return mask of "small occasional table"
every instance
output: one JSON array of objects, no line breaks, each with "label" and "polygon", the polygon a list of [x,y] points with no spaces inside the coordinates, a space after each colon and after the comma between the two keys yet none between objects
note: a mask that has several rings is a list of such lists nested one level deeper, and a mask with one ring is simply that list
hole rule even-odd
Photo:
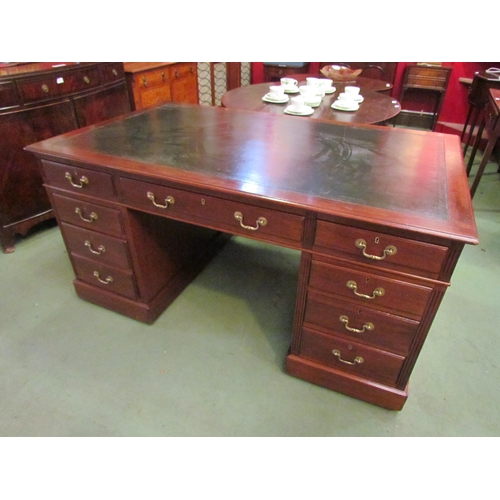
[{"label": "small occasional table", "polygon": [[[361,87],[361,94],[364,99],[357,111],[338,111],[330,107],[344,89],[345,84],[335,84],[336,92],[325,96],[320,104],[308,118],[353,124],[383,124],[397,115],[401,108],[398,101],[387,95]],[[223,95],[221,103],[223,107],[263,112],[271,114],[283,114],[289,103],[281,104],[267,103],[261,99],[269,90],[270,83],[262,83],[234,89]],[[306,117],[295,117],[300,120]],[[299,94],[290,94],[291,97]]]}]

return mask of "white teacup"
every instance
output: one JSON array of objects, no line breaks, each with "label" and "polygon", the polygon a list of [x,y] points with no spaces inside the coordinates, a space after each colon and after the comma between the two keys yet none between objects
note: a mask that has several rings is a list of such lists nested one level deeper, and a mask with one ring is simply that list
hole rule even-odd
[{"label": "white teacup", "polygon": [[285,96],[285,91],[284,87],[276,85],[274,86],[270,86],[269,89],[270,89],[269,96],[270,98],[278,100],[283,99]]},{"label": "white teacup", "polygon": [[327,78],[322,78],[318,79],[318,84],[320,88],[326,91],[332,89],[333,85],[333,81],[331,79]]},{"label": "white teacup", "polygon": [[298,85],[298,81],[297,80],[293,78],[284,77],[280,79],[280,81],[281,85],[286,88],[296,87]]},{"label": "white teacup", "polygon": [[293,97],[291,100],[291,106],[292,110],[296,112],[300,112],[305,111],[306,107],[306,99],[304,96],[300,95],[300,96]]},{"label": "white teacup", "polygon": [[311,99],[315,97],[316,97],[317,91],[317,87],[315,86],[308,85],[304,85],[299,87],[300,94],[303,96],[307,99]]},{"label": "white teacup", "polygon": [[306,79],[307,85],[311,86],[315,86],[318,87],[320,79],[315,77],[306,77]]},{"label": "white teacup", "polygon": [[339,94],[338,99],[345,102],[355,102],[357,95],[353,93],[348,93],[344,92]]},{"label": "white teacup", "polygon": [[359,95],[360,89],[359,87],[353,86],[345,86],[344,91],[344,92],[348,94],[352,94],[356,96]]}]

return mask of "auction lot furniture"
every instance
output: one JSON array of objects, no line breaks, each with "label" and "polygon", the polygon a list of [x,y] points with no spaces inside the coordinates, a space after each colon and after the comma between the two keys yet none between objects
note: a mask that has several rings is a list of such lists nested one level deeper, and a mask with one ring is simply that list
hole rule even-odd
[{"label": "auction lot furniture", "polygon": [[0,241],[5,253],[14,252],[15,234],[26,234],[29,229],[40,222],[54,217],[53,212],[43,185],[40,170],[33,156],[23,150],[24,146],[44,139],[111,118],[130,111],[128,96],[122,63],[32,63],[0,66]]},{"label": "auction lot furniture", "polygon": [[345,125],[215,107],[167,104],[26,147],[38,157],[76,277],[74,284],[79,297],[144,322],[152,323],[231,235],[241,235],[301,251],[301,259],[291,345],[286,360],[286,370],[294,376],[389,409],[400,410],[408,396],[408,380],[464,245],[477,243],[477,234],[459,139],[452,135],[382,127]]},{"label": "auction lot furniture", "polygon": [[[362,87],[360,92],[364,99],[358,111],[339,111],[331,108],[331,104],[333,104],[343,90],[346,84],[335,84],[336,91],[332,94],[324,96],[321,103],[309,117],[294,117],[298,119],[316,119],[354,124],[383,124],[398,115],[401,109],[399,102],[391,97],[382,93],[369,90]],[[261,99],[269,90],[269,83],[261,83],[233,89],[222,96],[222,107],[233,108],[282,115],[289,103],[280,104],[266,102]]]},{"label": "auction lot furniture", "polygon": [[198,90],[197,63],[182,62],[178,63],[160,62],[125,62],[124,66],[132,110],[137,110],[166,102],[187,103],[198,104]]}]

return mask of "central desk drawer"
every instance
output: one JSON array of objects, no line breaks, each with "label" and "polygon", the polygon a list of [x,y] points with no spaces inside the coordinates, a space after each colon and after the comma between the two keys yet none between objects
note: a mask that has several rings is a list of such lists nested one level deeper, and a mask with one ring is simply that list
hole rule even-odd
[{"label": "central desk drawer", "polygon": [[213,197],[140,181],[125,178],[121,178],[120,183],[124,202],[129,205],[148,210],[169,217],[178,218],[189,222],[200,223],[205,220],[208,226],[222,231],[250,236],[261,237],[272,241],[302,243],[305,217],[279,211]]},{"label": "central desk drawer", "polygon": [[343,339],[304,328],[302,332],[302,338],[300,348],[300,356],[316,361],[330,367],[356,375],[374,380],[388,385],[395,386],[405,358],[391,353],[365,346]]},{"label": "central desk drawer", "polygon": [[324,251],[329,254],[350,259],[377,267],[391,269],[437,279],[440,274],[449,248],[414,240],[395,236],[388,234],[318,220],[315,237],[314,249],[318,251]]},{"label": "central desk drawer", "polygon": [[114,209],[76,199],[70,198],[53,193],[52,199],[58,214],[61,220],[85,228],[119,236],[124,234],[121,218],[121,214],[119,210]]}]

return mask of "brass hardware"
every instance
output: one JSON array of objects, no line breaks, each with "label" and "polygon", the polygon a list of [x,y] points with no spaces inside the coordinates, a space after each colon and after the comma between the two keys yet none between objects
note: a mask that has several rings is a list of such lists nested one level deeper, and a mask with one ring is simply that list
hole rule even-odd
[{"label": "brass hardware", "polygon": [[194,70],[193,66],[190,66],[190,70],[191,74],[194,74]]},{"label": "brass hardware", "polygon": [[83,79],[86,84],[90,83],[90,80],[88,76],[84,76],[84,77]]},{"label": "brass hardware", "polygon": [[147,80],[145,76],[143,76],[142,79],[144,87],[147,87]]},{"label": "brass hardware", "polygon": [[245,229],[254,231],[258,230],[260,226],[264,226],[267,225],[267,219],[263,217],[259,217],[256,222],[256,226],[252,226],[244,225],[243,222],[243,214],[238,211],[234,213],[234,218],[240,222],[240,226]]},{"label": "brass hardware", "polygon": [[103,279],[100,278],[100,275],[98,271],[94,271],[93,274],[97,279],[97,280],[103,284],[108,285],[112,282],[113,282],[113,278],[110,276],[109,276],[103,280]]},{"label": "brass hardware", "polygon": [[357,356],[355,357],[353,362],[342,359],[340,351],[336,349],[332,351],[333,355],[337,357],[340,362],[350,365],[362,364],[364,361],[363,357]]},{"label": "brass hardware", "polygon": [[204,205],[205,205],[206,202],[205,199],[201,199],[201,204]]},{"label": "brass hardware", "polygon": [[162,72],[162,79],[164,83],[165,81],[165,72]]},{"label": "brass hardware", "polygon": [[377,256],[365,253],[366,247],[366,241],[362,239],[358,239],[355,243],[355,247],[362,249],[363,256],[371,259],[378,260],[382,260],[389,256],[394,256],[397,252],[397,248],[392,245],[387,246],[383,251],[383,256]]},{"label": "brass hardware", "polygon": [[99,255],[105,252],[106,250],[104,246],[102,245],[101,245],[96,249],[98,250],[93,249],[92,246],[91,242],[88,240],[86,240],[84,244],[88,248],[90,252],[94,254]]},{"label": "brass hardware", "polygon": [[77,213],[83,221],[90,223],[91,223],[98,219],[98,215],[94,212],[93,211],[90,215],[90,218],[85,218],[82,214],[82,210],[78,207],[75,208],[75,213]]},{"label": "brass hardware", "polygon": [[179,76],[178,70],[175,70],[175,77],[178,78]]},{"label": "brass hardware", "polygon": [[348,326],[349,319],[347,315],[342,315],[338,318],[344,325],[345,329],[351,332],[359,333],[363,333],[366,330],[373,330],[375,327],[373,323],[369,322],[365,323],[362,328],[363,329],[358,329],[351,327]]},{"label": "brass hardware", "polygon": [[165,199],[165,205],[162,205],[156,202],[155,197],[155,195],[151,192],[147,192],[147,198],[152,202],[154,206],[159,207],[157,208],[167,209],[170,205],[175,203],[175,200],[173,196],[167,196]]},{"label": "brass hardware", "polygon": [[116,69],[113,69],[112,72],[113,75],[116,76],[118,75],[118,73]]},{"label": "brass hardware", "polygon": [[49,91],[49,87],[45,84],[44,83],[41,87],[42,91],[46,93],[50,92]]},{"label": "brass hardware", "polygon": [[87,177],[83,176],[79,179],[78,183],[74,182],[72,176],[69,172],[65,172],[65,177],[70,183],[73,187],[81,189],[85,185],[89,182]]},{"label": "brass hardware", "polygon": [[356,296],[368,299],[375,299],[376,297],[380,297],[384,295],[385,291],[383,287],[378,287],[374,289],[371,296],[357,292],[357,284],[354,280],[350,280],[345,284],[348,288],[353,290],[353,292]]}]

